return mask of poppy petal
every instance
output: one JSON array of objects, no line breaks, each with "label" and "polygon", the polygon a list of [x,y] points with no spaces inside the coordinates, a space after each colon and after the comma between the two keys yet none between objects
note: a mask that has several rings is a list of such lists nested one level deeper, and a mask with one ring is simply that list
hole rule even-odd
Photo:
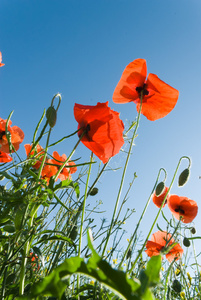
[{"label": "poppy petal", "polygon": [[137,87],[140,87],[144,85],[147,73],[146,59],[136,59],[128,65],[126,67],[114,91],[113,96],[113,101],[116,103],[125,103],[133,101],[139,101],[139,94],[136,90]]},{"label": "poppy petal", "polygon": [[109,158],[117,154],[124,143],[123,134],[124,127],[123,123],[119,117],[119,113],[112,110],[108,107],[108,102],[104,103],[99,103],[95,106],[87,106],[81,105],[76,103],[74,107],[74,114],[75,118],[78,123],[78,129],[83,127],[81,134],[86,129],[86,134],[82,138],[81,142],[88,148],[105,163],[107,162]]},{"label": "poppy petal", "polygon": [[[154,194],[152,196],[153,203],[159,208],[160,208],[164,199],[164,197],[165,197],[168,190],[168,187],[165,187],[165,188],[161,195],[157,196],[156,195],[155,191]],[[168,200],[169,196],[169,193],[166,198],[166,200],[163,206],[163,208],[166,204]]]},{"label": "poppy petal", "polygon": [[181,221],[184,223],[188,223],[192,222],[197,215],[198,211],[198,207],[197,202],[186,197],[181,197],[177,195],[171,195],[168,200],[168,206],[174,217],[179,220],[181,216],[183,216],[182,217]]},{"label": "poppy petal", "polygon": [[151,241],[152,241],[161,245],[164,247],[165,246],[167,241],[170,240],[171,235],[166,232],[160,231],[155,232],[153,235],[152,233]]},{"label": "poppy petal", "polygon": [[170,262],[171,262],[176,258],[177,261],[182,255],[183,253],[183,250],[181,246],[177,243],[166,255],[167,260]]},{"label": "poppy petal", "polygon": [[0,51],[0,67],[4,66],[6,64],[2,63],[2,53]]},{"label": "poppy petal", "polygon": [[4,163],[12,161],[12,159],[10,155],[1,151],[0,152],[0,163]]},{"label": "poppy petal", "polygon": [[162,250],[163,246],[161,244],[151,241],[147,241],[146,246],[147,250],[145,250],[145,251],[149,257],[159,255],[161,250]]},{"label": "poppy petal", "polygon": [[[146,84],[146,88],[149,93],[149,94],[144,96],[143,99],[142,108],[141,113],[145,116],[146,116],[148,120],[154,121],[156,120],[164,117],[172,111],[176,104],[179,96],[179,91],[175,89],[158,78],[158,76],[154,74],[149,74],[148,77]],[[137,103],[137,111],[139,112],[140,107],[140,103]]]},{"label": "poppy petal", "polygon": [[172,245],[174,242],[174,240],[170,234],[164,231],[158,231],[154,233],[151,238],[151,241],[147,241],[146,246],[146,251],[145,251],[149,257],[156,255],[159,255],[161,251],[165,250],[167,246],[167,249],[168,253],[166,253],[166,258],[171,262],[175,257],[178,259],[180,258],[183,252],[183,250],[179,244],[177,243],[173,248],[168,251],[168,246]]}]

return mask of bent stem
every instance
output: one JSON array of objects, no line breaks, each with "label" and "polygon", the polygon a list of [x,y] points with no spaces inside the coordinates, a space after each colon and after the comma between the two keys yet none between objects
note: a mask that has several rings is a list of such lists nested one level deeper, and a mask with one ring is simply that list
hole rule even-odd
[{"label": "bent stem", "polygon": [[107,247],[111,233],[113,226],[115,222],[115,217],[117,210],[121,194],[125,177],[126,172],[133,145],[134,140],[136,136],[137,128],[138,130],[142,104],[143,96],[143,92],[142,90],[140,97],[140,108],[139,110],[136,124],[130,144],[129,150],[127,156],[126,162],[125,163],[124,168],[120,185],[117,198],[115,205],[111,222],[107,235],[106,240],[102,253],[102,257],[103,257]]},{"label": "bent stem", "polygon": [[158,173],[158,174],[155,184],[149,197],[142,213],[139,220],[133,233],[129,241],[129,243],[125,252],[124,253],[124,254],[118,267],[120,269],[126,257],[128,252],[135,237],[137,233],[137,231],[142,220],[144,216],[150,202],[151,198],[152,195],[156,187],[159,180],[160,174],[162,170],[165,172],[165,176],[166,178],[166,173],[165,169],[161,168]]},{"label": "bent stem", "polygon": [[139,251],[139,252],[129,272],[129,276],[130,275],[134,268],[144,249],[148,239],[151,234],[154,227],[156,223],[161,211],[166,200],[167,196],[171,189],[173,184],[178,171],[180,165],[182,160],[183,159],[185,158],[189,160],[189,166],[191,161],[189,157],[185,156],[182,156],[179,161],[174,174],[168,190],[166,194],[159,210],[152,225],[148,234],[143,245]]}]

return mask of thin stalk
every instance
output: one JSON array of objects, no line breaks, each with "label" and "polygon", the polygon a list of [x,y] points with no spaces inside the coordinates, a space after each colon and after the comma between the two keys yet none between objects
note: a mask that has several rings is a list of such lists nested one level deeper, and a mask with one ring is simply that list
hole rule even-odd
[{"label": "thin stalk", "polygon": [[182,156],[179,161],[174,174],[168,190],[166,194],[159,210],[152,225],[148,234],[143,245],[140,250],[129,272],[130,275],[136,264],[144,249],[148,239],[151,234],[154,227],[156,223],[161,211],[166,200],[168,194],[171,189],[173,184],[179,168],[180,164],[182,160],[182,159],[187,158],[189,160],[189,164],[190,164],[190,160],[189,157],[185,156]]},{"label": "thin stalk", "polygon": [[122,209],[124,204],[126,203],[127,199],[127,197],[131,189],[134,182],[137,177],[136,173],[134,173],[134,177],[132,181],[129,185],[129,187],[123,200],[117,215],[116,217],[116,221],[114,222],[117,222]]},{"label": "thin stalk", "polygon": [[142,213],[139,220],[133,233],[129,241],[129,243],[125,252],[124,253],[124,254],[118,267],[120,269],[125,259],[129,249],[130,249],[132,243],[135,237],[140,224],[144,216],[149,204],[151,200],[151,197],[156,188],[160,175],[160,174],[162,170],[165,172],[166,175],[166,171],[162,168],[161,168],[158,173],[158,175],[155,183],[151,193],[149,197]]},{"label": "thin stalk", "polygon": [[77,147],[78,147],[79,144],[81,140],[86,133],[86,130],[84,130],[75,146],[74,147],[67,159],[66,159],[58,170],[56,174],[55,176],[54,174],[54,177],[55,181],[56,181],[61,171],[62,171],[66,164],[71,158],[75,152]]},{"label": "thin stalk", "polygon": [[[92,164],[89,165],[87,180],[85,186],[85,191],[83,203],[81,219],[80,230],[79,244],[78,253],[79,258],[81,254],[82,237],[83,233],[84,216],[85,214],[85,209],[87,196],[87,192],[89,183],[89,180],[91,172],[91,168]],[[79,285],[80,277],[78,274],[77,279],[77,290],[79,290]],[[90,162],[92,162],[93,156],[93,152],[91,152],[91,155]]]},{"label": "thin stalk", "polygon": [[45,163],[46,157],[47,157],[47,153],[49,142],[51,132],[52,128],[50,127],[48,134],[47,141],[46,140],[46,145],[43,158],[41,163],[37,177],[38,179],[38,181],[41,176],[42,170]]},{"label": "thin stalk", "polygon": [[33,146],[35,143],[36,135],[40,126],[41,123],[45,115],[45,108],[42,116],[38,123],[34,132],[33,139]]},{"label": "thin stalk", "polygon": [[127,156],[126,162],[125,163],[124,168],[120,185],[114,210],[109,230],[108,231],[106,240],[102,253],[102,257],[103,257],[107,247],[112,229],[113,225],[114,225],[115,217],[117,210],[121,194],[125,177],[126,172],[133,145],[133,144],[139,124],[140,117],[142,105],[143,95],[143,91],[141,92],[140,101],[140,108],[139,110],[137,119],[135,128],[130,144],[129,150]]},{"label": "thin stalk", "polygon": [[[20,275],[19,290],[19,295],[23,295],[24,294],[25,280],[25,275],[27,261],[29,253],[30,245],[30,241],[28,240],[25,245],[24,248],[22,260],[21,267]],[[30,220],[28,226],[29,224],[29,228],[31,229],[33,225],[33,222],[35,215],[37,212],[39,206],[38,205],[33,207]]]}]

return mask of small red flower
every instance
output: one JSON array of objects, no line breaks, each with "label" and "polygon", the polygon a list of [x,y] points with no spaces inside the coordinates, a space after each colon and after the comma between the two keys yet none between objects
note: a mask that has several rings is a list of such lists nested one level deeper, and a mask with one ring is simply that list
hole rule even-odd
[{"label": "small red flower", "polygon": [[[175,242],[173,238],[171,238],[171,234],[166,233],[168,232],[156,231],[152,236],[150,241],[147,241],[146,246],[147,250],[145,251],[149,257],[155,256],[160,254],[163,249],[166,248],[168,249],[169,245],[170,247]],[[175,257],[177,261],[182,255],[183,251],[183,250],[179,244],[178,243],[166,253],[166,257],[170,263]]]},{"label": "small red flower", "polygon": [[[60,173],[58,177],[61,181],[65,180],[66,179],[71,179],[71,174],[75,173],[77,171],[77,167],[68,167],[66,166],[73,165],[71,166],[75,165],[75,163],[71,161],[70,161],[66,163],[65,166]],[[58,165],[56,173],[58,171],[60,167],[64,162],[67,158],[65,154],[64,153],[61,157],[56,150],[55,152],[54,150],[53,155],[54,160],[53,158],[51,161],[52,164]]]},{"label": "small red flower", "polygon": [[46,161],[41,173],[41,178],[46,180],[47,182],[48,184],[50,179],[50,178],[56,174],[58,169],[57,167],[52,165],[52,161],[53,160],[50,159],[46,160]]},{"label": "small red flower", "polygon": [[35,268],[37,264],[37,270],[41,269],[40,268],[38,256],[32,252],[30,252],[31,265],[33,269],[33,271],[36,271],[36,268]]},{"label": "small red flower", "polygon": [[[166,186],[162,194],[158,196],[157,197],[155,191],[152,196],[152,199],[155,205],[159,208],[161,207],[163,201],[168,190],[168,186],[167,188]],[[166,198],[166,200],[163,206],[163,208],[166,204],[168,200],[169,196],[169,193]]]},{"label": "small red flower", "polygon": [[177,195],[171,195],[168,200],[168,206],[170,210],[176,219],[178,219],[179,221],[180,217],[182,217],[181,220],[183,223],[189,223],[193,221],[196,216],[198,212],[198,207],[197,203],[193,200],[188,199],[190,198],[185,197],[181,197]]},{"label": "small red flower", "polygon": [[124,127],[123,123],[119,117],[119,113],[114,111],[108,107],[108,102],[104,103],[99,103],[95,106],[88,106],[77,104],[75,104],[74,109],[74,114],[75,118],[78,123],[78,129],[82,128],[79,132],[79,137],[86,129],[86,133],[81,140],[83,144],[93,152],[103,163],[107,162],[109,158],[119,153],[120,149],[124,143],[123,134]]},{"label": "small red flower", "polygon": [[2,53],[0,51],[0,67],[4,66],[5,64],[2,63]]},{"label": "small red flower", "polygon": [[0,163],[4,163],[12,161],[12,159],[10,155],[1,151],[0,152]]},{"label": "small red flower", "polygon": [[34,150],[32,150],[32,145],[28,144],[26,144],[24,145],[27,157],[33,157],[34,159],[34,155],[36,159],[37,157],[37,162],[32,166],[36,169],[40,169],[39,168],[43,159],[44,150],[38,143]]},{"label": "small red flower", "polygon": [[[19,150],[19,144],[22,143],[22,142],[24,138],[24,134],[22,130],[19,127],[15,126],[11,127],[12,122],[10,120],[8,123],[8,127],[7,129],[9,133],[11,136],[11,142],[17,152],[18,148]],[[5,131],[6,129],[6,121],[8,120],[2,120],[4,119],[0,118],[0,151],[7,153],[9,153],[9,146]]]},{"label": "small red flower", "polygon": [[141,92],[143,92],[143,96],[141,113],[148,119],[152,121],[165,117],[175,106],[177,102],[179,94],[178,91],[161,80],[154,74],[149,74],[146,81],[147,72],[146,59],[136,59],[127,66],[124,71],[120,80],[115,89],[113,96],[113,101],[116,103],[125,103],[133,101],[137,106],[137,110],[139,113],[140,103],[140,98]]}]

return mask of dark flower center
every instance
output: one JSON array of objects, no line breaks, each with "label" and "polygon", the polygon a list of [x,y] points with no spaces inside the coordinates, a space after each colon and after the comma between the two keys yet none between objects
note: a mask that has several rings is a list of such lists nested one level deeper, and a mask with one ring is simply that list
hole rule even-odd
[{"label": "dark flower center", "polygon": [[143,95],[144,96],[149,94],[149,92],[146,88],[146,84],[145,84],[141,87],[136,87],[136,91],[139,93],[140,96],[142,91]]},{"label": "dark flower center", "polygon": [[86,128],[86,132],[87,134],[90,130],[90,124],[87,124]]},{"label": "dark flower center", "polygon": [[182,215],[186,214],[185,213],[185,212],[180,206],[174,210],[176,211],[174,212],[177,212]]},{"label": "dark flower center", "polygon": [[5,131],[1,131],[0,134],[0,141],[5,134]]},{"label": "dark flower center", "polygon": [[78,133],[79,139],[85,130],[85,135],[87,135],[90,130],[90,124],[86,124],[88,125],[85,127],[83,125],[83,128],[81,123],[80,127],[82,128]]}]

